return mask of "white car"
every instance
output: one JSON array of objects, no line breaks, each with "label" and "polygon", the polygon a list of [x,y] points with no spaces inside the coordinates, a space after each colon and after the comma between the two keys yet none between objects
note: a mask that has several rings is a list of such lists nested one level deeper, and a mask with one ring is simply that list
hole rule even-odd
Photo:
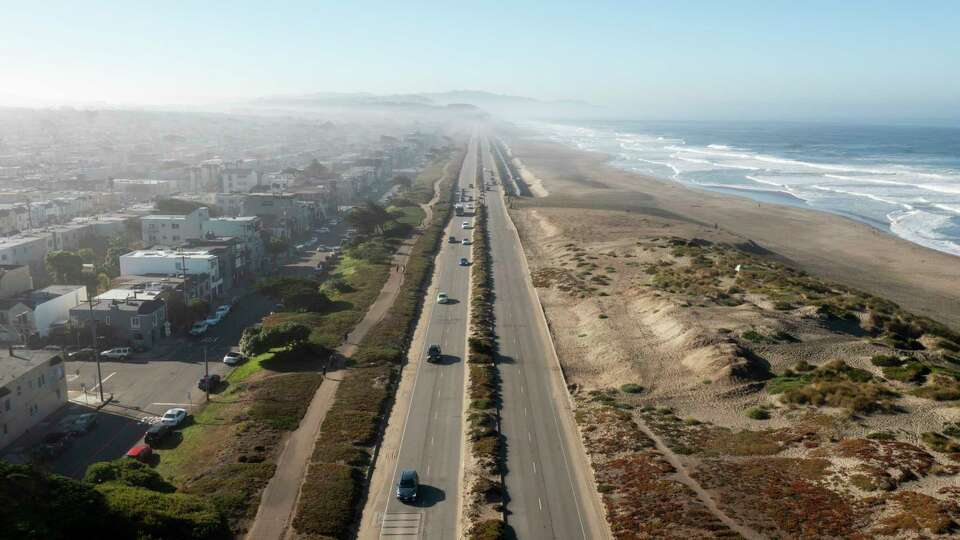
[{"label": "white car", "polygon": [[224,318],[228,315],[231,310],[231,306],[227,304],[217,307],[216,313],[220,319]]},{"label": "white car", "polygon": [[449,300],[447,294],[443,292],[439,292],[437,296],[437,303],[440,304],[446,304]]},{"label": "white car", "polygon": [[467,221],[466,221],[462,223],[462,228],[465,229],[472,229],[473,227],[471,223]]},{"label": "white car", "polygon": [[238,352],[228,352],[223,358],[223,363],[230,366],[233,366],[244,361],[246,358],[244,355]]},{"label": "white car", "polygon": [[462,245],[469,245],[472,243],[470,239],[468,238],[464,238],[461,242]]},{"label": "white car", "polygon": [[208,317],[204,322],[208,327],[212,327],[216,325],[221,322],[222,318],[219,311],[218,311]]},{"label": "white car", "polygon": [[194,324],[189,331],[190,335],[197,336],[203,335],[207,331],[209,326],[206,321],[199,321]]},{"label": "white car", "polygon": [[117,359],[124,359],[128,358],[131,354],[131,348],[127,347],[119,347],[103,351],[99,354],[102,358]]},{"label": "white car", "polygon": [[173,426],[174,427],[178,425],[186,418],[188,414],[186,410],[182,408],[174,408],[166,411],[161,418],[160,422],[165,425]]}]

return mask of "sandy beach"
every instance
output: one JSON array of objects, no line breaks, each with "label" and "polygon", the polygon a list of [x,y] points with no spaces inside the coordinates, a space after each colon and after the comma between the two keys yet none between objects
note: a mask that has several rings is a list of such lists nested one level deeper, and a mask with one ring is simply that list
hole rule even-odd
[{"label": "sandy beach", "polygon": [[[609,167],[605,156],[517,138],[509,146],[534,196],[514,198],[511,209],[576,407],[576,416],[616,538],[767,537],[947,537],[960,524],[960,408],[960,334],[914,316],[922,315],[956,328],[960,325],[960,258],[929,250],[842,217],[704,192]],[[932,509],[929,521],[912,518],[920,507]],[[899,328],[876,326],[885,317]]]},{"label": "sandy beach", "polygon": [[543,183],[550,196],[523,203],[529,206],[588,208],[627,211],[721,230],[747,242],[751,241],[798,267],[820,276],[893,300],[909,310],[960,327],[960,258],[925,248],[837,215],[779,205],[757,203],[750,200],[687,188],[678,184],[623,171],[607,165],[608,157],[602,154],[579,151],[554,143],[535,142],[519,139],[510,142],[513,152]]}]

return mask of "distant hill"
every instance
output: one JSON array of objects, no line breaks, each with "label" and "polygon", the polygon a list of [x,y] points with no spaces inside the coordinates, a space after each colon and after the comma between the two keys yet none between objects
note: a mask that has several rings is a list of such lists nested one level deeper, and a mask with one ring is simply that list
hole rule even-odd
[{"label": "distant hill", "polygon": [[499,116],[510,118],[543,118],[594,115],[603,109],[584,102],[567,100],[561,101],[547,101],[526,97],[471,90],[455,90],[445,92],[409,94],[337,93],[318,93],[294,96],[275,96],[259,98],[252,101],[251,105],[263,107],[306,108],[341,108],[367,110],[386,109],[429,112],[454,109],[462,111],[474,108]]}]

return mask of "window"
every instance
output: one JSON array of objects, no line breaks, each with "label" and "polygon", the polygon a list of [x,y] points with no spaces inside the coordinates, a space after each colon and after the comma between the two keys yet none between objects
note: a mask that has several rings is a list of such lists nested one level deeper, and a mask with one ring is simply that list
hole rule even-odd
[{"label": "window", "polygon": [[173,223],[172,225],[171,223],[171,228],[174,229],[179,229],[180,227],[181,226],[177,223]]},{"label": "window", "polygon": [[180,236],[178,235],[173,235],[172,238],[173,241],[178,241],[180,240]]},{"label": "window", "polygon": [[0,312],[0,324],[5,324],[8,322],[7,317],[7,313],[5,312]]},{"label": "window", "polygon": [[11,405],[9,397],[7,400],[6,398],[4,405],[4,409],[5,411],[9,411],[11,409]]},{"label": "window", "polygon": [[131,328],[135,329],[139,329],[140,327],[140,317],[136,316],[135,316],[130,319],[130,324]]},{"label": "window", "polygon": [[18,396],[21,395],[21,386],[19,385],[17,385],[17,394]]},{"label": "window", "polygon": [[111,325],[111,319],[110,315],[106,315],[105,317],[105,321],[104,321],[107,326]]}]

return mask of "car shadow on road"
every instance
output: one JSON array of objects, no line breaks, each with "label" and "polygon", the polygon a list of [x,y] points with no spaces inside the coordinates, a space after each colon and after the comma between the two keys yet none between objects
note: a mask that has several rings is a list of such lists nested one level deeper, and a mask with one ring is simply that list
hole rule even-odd
[{"label": "car shadow on road", "polygon": [[419,486],[417,499],[413,504],[413,506],[421,508],[429,508],[446,499],[445,491],[433,486],[422,484]]},{"label": "car shadow on road", "polygon": [[516,364],[516,360],[512,357],[507,355],[495,354],[495,363],[500,364]]},{"label": "car shadow on road", "polygon": [[436,361],[430,362],[437,365],[452,365],[461,362],[461,358],[453,355],[442,354]]}]

